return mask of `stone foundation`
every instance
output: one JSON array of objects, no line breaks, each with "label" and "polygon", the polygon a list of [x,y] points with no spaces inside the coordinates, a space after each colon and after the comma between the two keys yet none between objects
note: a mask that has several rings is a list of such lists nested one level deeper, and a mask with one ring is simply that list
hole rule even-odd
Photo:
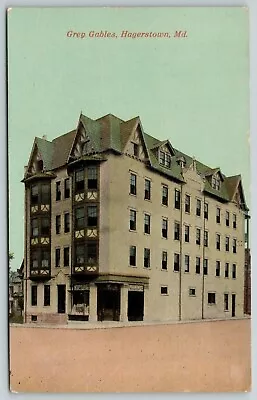
[{"label": "stone foundation", "polygon": [[[30,314],[26,314],[25,321],[25,323],[42,324],[67,324],[67,314],[49,313],[28,313]],[[35,321],[32,320],[33,316],[36,317],[37,317]]]}]

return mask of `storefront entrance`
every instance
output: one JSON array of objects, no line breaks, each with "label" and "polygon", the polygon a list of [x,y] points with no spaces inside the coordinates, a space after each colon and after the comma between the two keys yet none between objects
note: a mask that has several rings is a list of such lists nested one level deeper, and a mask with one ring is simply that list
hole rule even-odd
[{"label": "storefront entrance", "polygon": [[144,292],[142,291],[130,291],[129,289],[128,294],[128,320],[131,321],[142,321],[144,316]]},{"label": "storefront entrance", "polygon": [[120,321],[120,285],[116,284],[110,284],[99,284],[97,292],[97,313],[99,321]]}]

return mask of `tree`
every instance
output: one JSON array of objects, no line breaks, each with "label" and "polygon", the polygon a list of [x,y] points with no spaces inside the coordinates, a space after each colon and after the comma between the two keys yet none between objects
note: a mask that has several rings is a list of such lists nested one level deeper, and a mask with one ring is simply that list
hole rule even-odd
[{"label": "tree", "polygon": [[12,271],[11,270],[11,262],[14,258],[14,253],[9,251],[8,257],[9,267],[9,279],[12,277],[14,272]]}]

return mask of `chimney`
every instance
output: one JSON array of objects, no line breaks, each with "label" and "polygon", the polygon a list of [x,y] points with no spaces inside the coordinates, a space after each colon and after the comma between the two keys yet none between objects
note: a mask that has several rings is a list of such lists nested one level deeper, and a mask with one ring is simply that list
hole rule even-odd
[{"label": "chimney", "polygon": [[47,135],[43,134],[45,135],[42,135],[42,139],[47,140]]}]

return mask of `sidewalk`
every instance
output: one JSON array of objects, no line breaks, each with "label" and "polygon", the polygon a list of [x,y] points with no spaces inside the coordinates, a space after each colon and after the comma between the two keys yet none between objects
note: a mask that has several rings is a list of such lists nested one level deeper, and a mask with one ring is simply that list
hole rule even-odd
[{"label": "sidewalk", "polygon": [[119,322],[113,321],[81,322],[75,321],[70,321],[66,324],[49,324],[27,323],[22,324],[12,323],[10,325],[11,327],[28,328],[36,328],[59,329],[70,329],[79,330],[102,329],[106,329],[115,328],[147,326],[167,325],[190,324],[198,324],[210,322],[225,322],[237,320],[251,319],[251,317],[247,315],[243,317],[239,318],[236,317],[224,319],[214,319],[194,320],[172,321],[153,321],[149,322],[143,321]]}]

